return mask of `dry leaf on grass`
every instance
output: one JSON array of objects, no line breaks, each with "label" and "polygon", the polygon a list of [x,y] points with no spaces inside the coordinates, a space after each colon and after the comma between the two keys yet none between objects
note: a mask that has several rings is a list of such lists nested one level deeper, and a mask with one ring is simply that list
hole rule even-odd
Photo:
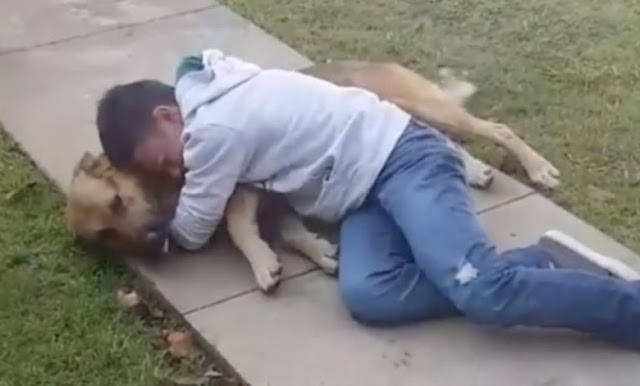
[{"label": "dry leaf on grass", "polygon": [[134,291],[127,292],[121,289],[117,291],[117,302],[119,307],[124,310],[128,310],[140,304],[141,302],[140,298],[136,292]]},{"label": "dry leaf on grass", "polygon": [[187,356],[192,352],[193,348],[193,337],[191,332],[187,331],[179,331],[176,330],[172,331],[165,331],[165,339],[168,345],[167,352],[174,358],[183,358]]}]

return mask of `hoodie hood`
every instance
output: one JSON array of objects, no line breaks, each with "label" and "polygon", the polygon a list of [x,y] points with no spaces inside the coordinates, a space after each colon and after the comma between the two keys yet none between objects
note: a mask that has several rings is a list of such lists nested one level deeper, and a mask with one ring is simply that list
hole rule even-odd
[{"label": "hoodie hood", "polygon": [[211,102],[260,73],[261,68],[257,65],[232,56],[228,56],[219,50],[209,49],[202,52],[200,56],[191,56],[183,59],[177,71],[175,94],[181,110],[182,117],[186,122],[200,106]]}]

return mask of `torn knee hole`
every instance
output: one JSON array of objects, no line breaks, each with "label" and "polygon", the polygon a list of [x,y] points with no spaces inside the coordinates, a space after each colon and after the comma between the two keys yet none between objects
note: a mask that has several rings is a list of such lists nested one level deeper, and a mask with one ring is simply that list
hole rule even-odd
[{"label": "torn knee hole", "polygon": [[478,269],[473,266],[469,261],[464,261],[459,267],[456,273],[455,278],[457,285],[466,285],[470,283],[470,282],[478,277]]}]

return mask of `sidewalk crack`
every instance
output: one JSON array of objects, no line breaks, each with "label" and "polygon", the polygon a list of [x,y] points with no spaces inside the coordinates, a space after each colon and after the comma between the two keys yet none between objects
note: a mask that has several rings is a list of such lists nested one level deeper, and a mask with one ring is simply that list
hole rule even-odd
[{"label": "sidewalk crack", "polygon": [[37,43],[21,47],[10,48],[4,50],[0,49],[0,57],[12,54],[25,52],[44,47],[53,46],[68,42],[82,39],[107,33],[140,26],[187,15],[193,14],[224,6],[218,2],[213,4],[197,8],[178,12],[153,18],[146,20],[135,22],[119,24],[115,26],[101,29],[46,42]]}]

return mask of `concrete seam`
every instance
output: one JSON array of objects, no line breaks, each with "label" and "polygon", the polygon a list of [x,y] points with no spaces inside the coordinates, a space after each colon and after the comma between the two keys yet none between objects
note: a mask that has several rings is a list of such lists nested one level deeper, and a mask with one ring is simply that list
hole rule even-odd
[{"label": "concrete seam", "polygon": [[220,7],[224,7],[219,2],[211,5],[161,16],[142,21],[129,23],[119,24],[113,27],[106,28],[67,37],[56,40],[33,44],[28,46],[0,50],[0,57],[7,56],[12,54],[25,52],[44,47],[53,46],[68,42],[95,36],[128,28],[141,26],[157,22],[192,14],[193,14]]},{"label": "concrete seam", "polygon": [[477,216],[502,207],[527,198],[531,196],[537,195],[537,192],[533,191],[527,193],[508,200],[481,210],[476,212]]},{"label": "concrete seam", "polygon": [[[185,317],[196,312],[209,308],[213,307],[218,305],[243,296],[252,293],[260,291],[258,288],[252,288],[224,298],[219,300],[196,307],[182,312]],[[281,280],[281,283],[287,281],[300,277],[304,276],[311,273],[319,270],[319,268],[314,267],[295,274]]]}]

